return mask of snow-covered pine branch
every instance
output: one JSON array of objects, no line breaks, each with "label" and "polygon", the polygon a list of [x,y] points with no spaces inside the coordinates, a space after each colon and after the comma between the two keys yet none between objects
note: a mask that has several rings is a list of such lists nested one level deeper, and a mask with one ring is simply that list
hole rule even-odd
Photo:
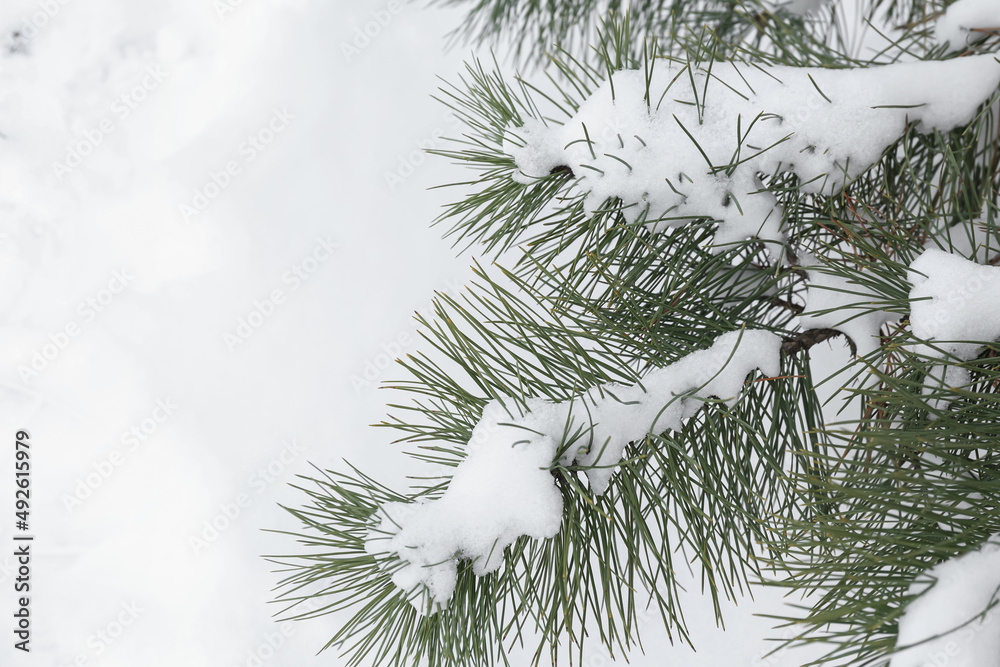
[{"label": "snow-covered pine branch", "polygon": [[[460,186],[473,188],[443,213],[458,241],[483,242],[487,251],[518,249],[511,293],[480,273],[464,303],[446,300],[425,336],[443,360],[420,356],[401,362],[414,379],[394,384],[417,397],[406,418],[387,422],[420,448],[416,458],[457,467],[401,496],[367,479],[320,482],[305,541],[324,550],[287,578],[288,601],[317,581],[358,610],[330,643],[399,663],[428,657],[432,665],[491,664],[506,638],[540,634],[536,655],[581,646],[591,618],[605,647],[628,651],[640,596],[687,641],[672,555],[690,549],[716,602],[772,567],[795,594],[807,593],[800,641],[830,644],[829,664],[883,664],[896,642],[896,625],[923,571],[977,547],[999,531],[994,483],[1000,469],[997,348],[996,221],[1000,150],[995,129],[1000,65],[991,53],[994,2],[960,0],[949,5],[932,34],[938,2],[864,0],[853,24],[842,16],[843,2],[670,1],[642,6],[641,40],[625,18],[606,22],[592,53],[556,52],[549,89],[475,65],[443,96],[468,129],[444,154],[477,172]],[[476,21],[493,11],[504,26],[523,20],[528,36],[576,34],[594,24],[547,23],[546,19],[593,10],[592,1],[516,12],[520,0],[477,2]],[[857,355],[845,361],[857,381],[828,383],[824,391],[859,414],[826,415],[809,354],[796,354],[841,333]],[[725,392],[679,372],[701,364],[742,329],[743,341],[762,335],[762,348],[743,360],[743,343],[723,370]],[[880,52],[862,55],[854,28],[877,16],[893,28]],[[757,385],[743,384],[754,367],[773,375],[782,352],[785,375]],[[711,396],[737,400],[724,412],[696,409]],[[630,442],[639,456],[621,460]]]},{"label": "snow-covered pine branch", "polygon": [[458,558],[471,560],[477,576],[495,571],[503,563],[503,551],[519,537],[550,538],[558,534],[563,516],[563,500],[550,472],[555,465],[582,469],[596,495],[605,493],[628,443],[652,434],[681,429],[685,421],[714,397],[731,406],[739,397],[748,374],[757,369],[770,376],[779,375],[781,338],[767,331],[741,330],[721,335],[708,349],[694,352],[668,366],[649,372],[638,385],[600,385],[571,401],[556,403],[538,399],[528,400],[526,413],[514,415],[515,401],[489,403],[471,437],[467,457],[456,469],[446,492],[440,498],[416,504],[392,503],[380,506],[378,526],[372,529],[366,548],[393,569],[392,582],[408,593],[411,603],[422,613],[447,604],[456,585]]},{"label": "snow-covered pine branch", "polygon": [[772,257],[783,258],[782,210],[759,176],[791,171],[799,178],[800,192],[833,195],[866,170],[916,122],[921,132],[944,132],[968,123],[1000,85],[1000,63],[986,55],[942,62],[912,62],[860,69],[797,68],[732,62],[693,63],[652,61],[646,70],[615,71],[562,125],[549,125],[535,118],[509,130],[503,146],[518,167],[512,178],[525,185],[566,167],[572,172],[575,188],[584,194],[584,211],[591,215],[611,199],[621,199],[621,211],[629,222],[642,221],[655,230],[688,224],[692,219],[709,217],[720,222],[714,245],[720,249],[753,237],[767,243]]},{"label": "snow-covered pine branch", "polygon": [[[367,549],[393,571],[392,579],[420,612],[432,611],[447,604],[456,583],[458,559],[470,559],[477,575],[489,574],[501,566],[503,551],[519,537],[550,538],[558,534],[563,514],[562,499],[550,473],[552,466],[577,467],[584,471],[594,494],[604,494],[628,443],[650,434],[677,429],[712,397],[731,405],[737,398],[747,375],[756,368],[773,377],[780,374],[781,337],[765,331],[736,331],[720,336],[712,346],[652,372],[635,386],[607,385],[596,387],[574,400],[560,403],[530,398],[526,412],[518,414],[516,401],[489,403],[469,440],[468,456],[458,467],[443,497],[415,504],[391,503],[380,507],[378,526],[371,531]],[[911,266],[911,325],[916,336],[927,342],[916,345],[914,351],[945,360],[970,360],[977,355],[983,343],[950,342],[1000,340],[1000,269],[937,250],[927,250]],[[841,278],[812,270],[806,308],[822,313],[801,318],[806,329],[838,328],[851,338],[862,356],[874,350],[881,326],[896,319],[890,312],[861,307],[856,315],[847,314],[864,294]],[[965,386],[970,372],[955,365],[941,365],[947,386]],[[926,377],[930,388],[943,380],[932,372]],[[933,345],[936,340],[949,341],[943,348]]]}]

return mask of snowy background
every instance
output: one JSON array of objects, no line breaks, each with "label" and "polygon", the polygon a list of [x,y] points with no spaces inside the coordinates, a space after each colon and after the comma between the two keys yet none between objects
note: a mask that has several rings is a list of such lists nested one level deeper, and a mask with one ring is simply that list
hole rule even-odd
[{"label": "snowy background", "polygon": [[[0,13],[0,243],[0,429],[10,444],[0,498],[12,499],[13,439],[17,429],[30,430],[33,459],[32,653],[12,650],[13,548],[0,550],[1,665],[227,666],[345,664],[333,651],[313,657],[333,631],[326,621],[275,623],[271,589],[278,579],[260,554],[288,552],[293,543],[261,528],[297,528],[276,503],[297,504],[302,498],[286,484],[315,465],[341,469],[345,458],[400,488],[413,463],[389,444],[387,434],[366,426],[383,418],[385,397],[376,384],[394,376],[387,359],[418,347],[412,312],[428,308],[434,291],[455,292],[469,276],[470,256],[459,257],[429,224],[451,194],[426,188],[467,177],[459,168],[418,152],[459,129],[431,96],[442,77],[454,79],[468,51],[445,52],[444,35],[462,18],[459,13],[384,2],[323,3],[316,0],[176,0],[154,3],[123,0],[4,0]],[[645,636],[646,656],[632,654],[633,665],[796,665],[800,659],[787,652],[765,659],[769,622],[752,614],[778,609],[776,592],[757,592],[759,602],[728,610],[726,633],[716,631],[710,602],[693,576],[686,611],[700,650],[669,646],[654,618]],[[7,515],[0,537],[9,546],[13,519]],[[597,650],[590,666],[611,662]],[[374,37],[358,37],[366,24]]]}]

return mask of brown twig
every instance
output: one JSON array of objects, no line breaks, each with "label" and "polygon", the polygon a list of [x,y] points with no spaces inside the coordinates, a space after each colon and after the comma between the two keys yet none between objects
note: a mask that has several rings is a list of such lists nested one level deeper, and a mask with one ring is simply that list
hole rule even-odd
[{"label": "brown twig", "polygon": [[810,329],[802,332],[794,336],[784,339],[781,349],[782,353],[787,356],[791,356],[796,354],[801,351],[806,350],[817,344],[825,341],[837,336],[844,336],[853,355],[857,356],[857,349],[853,340],[843,332],[833,329],[825,328],[827,329]]}]

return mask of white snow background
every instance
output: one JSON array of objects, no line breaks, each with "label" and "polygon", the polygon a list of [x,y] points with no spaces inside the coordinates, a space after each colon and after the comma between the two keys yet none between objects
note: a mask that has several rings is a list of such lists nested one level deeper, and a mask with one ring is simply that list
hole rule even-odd
[{"label": "white snow background", "polygon": [[[462,13],[370,0],[349,3],[267,0],[203,0],[137,1],[5,0],[0,11],[3,41],[0,72],[0,433],[9,443],[0,483],[6,517],[0,525],[0,664],[57,666],[285,666],[345,664],[333,650],[313,657],[333,631],[331,621],[275,623],[270,589],[279,578],[259,555],[297,550],[291,539],[260,530],[299,528],[277,503],[298,505],[304,497],[286,484],[317,466],[343,469],[342,458],[402,489],[417,465],[368,425],[384,417],[386,394],[376,384],[395,376],[386,359],[418,348],[412,311],[427,308],[435,290],[452,292],[469,277],[470,255],[459,257],[429,224],[454,193],[426,188],[468,177],[460,168],[418,152],[459,129],[432,98],[440,75],[454,80],[468,51],[444,52],[444,37]],[[685,607],[699,651],[670,646],[652,613],[644,636],[646,653],[629,655],[632,665],[797,665],[802,657],[787,651],[766,659],[770,622],[752,613],[779,611],[779,595],[769,589],[727,611],[727,632],[716,631],[711,604],[692,575]],[[19,428],[32,434],[32,653],[13,650],[13,440]],[[598,667],[612,660],[596,646],[584,667]],[[374,23],[367,45],[355,30]]]}]

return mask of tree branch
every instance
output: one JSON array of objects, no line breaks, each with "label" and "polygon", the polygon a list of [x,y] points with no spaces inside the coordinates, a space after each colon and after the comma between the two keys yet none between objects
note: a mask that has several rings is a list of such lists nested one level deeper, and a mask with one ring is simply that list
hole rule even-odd
[{"label": "tree branch", "polygon": [[795,336],[785,338],[780,350],[784,355],[791,356],[796,354],[801,351],[806,350],[817,344],[838,336],[844,335],[853,356],[857,356],[857,349],[853,340],[848,336],[842,332],[834,329],[824,328],[826,329],[812,329],[804,331]]}]

